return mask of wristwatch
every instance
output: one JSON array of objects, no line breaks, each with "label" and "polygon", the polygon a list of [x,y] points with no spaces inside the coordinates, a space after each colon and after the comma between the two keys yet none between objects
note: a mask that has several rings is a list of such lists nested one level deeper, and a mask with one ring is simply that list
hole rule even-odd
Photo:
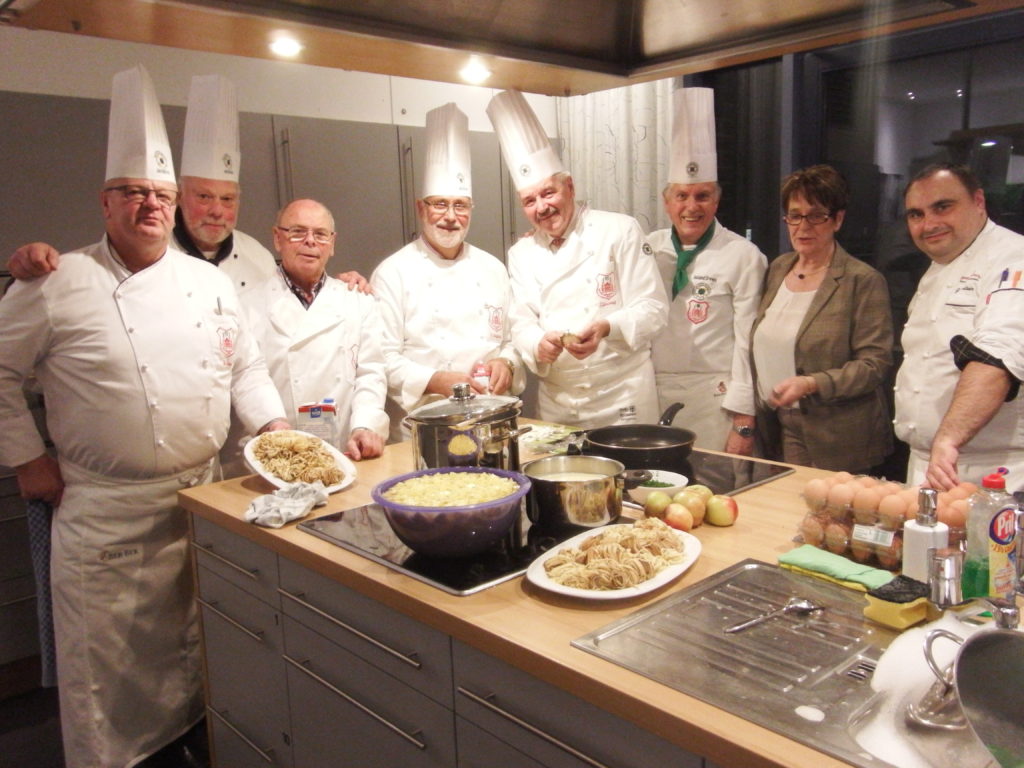
[{"label": "wristwatch", "polygon": [[739,435],[744,438],[748,438],[753,437],[754,433],[754,427],[746,425],[740,426],[736,426],[735,423],[732,427],[732,430]]}]

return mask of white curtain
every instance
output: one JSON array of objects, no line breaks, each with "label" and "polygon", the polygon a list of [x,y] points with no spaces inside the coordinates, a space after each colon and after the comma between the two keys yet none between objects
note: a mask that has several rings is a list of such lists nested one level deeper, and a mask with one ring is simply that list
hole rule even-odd
[{"label": "white curtain", "polygon": [[672,78],[584,95],[562,98],[557,103],[558,132],[562,143],[561,157],[572,173],[578,199],[587,200],[592,208],[626,213],[636,217],[646,232],[669,225],[663,210],[661,192],[667,176],[672,124],[672,91],[677,81]]}]

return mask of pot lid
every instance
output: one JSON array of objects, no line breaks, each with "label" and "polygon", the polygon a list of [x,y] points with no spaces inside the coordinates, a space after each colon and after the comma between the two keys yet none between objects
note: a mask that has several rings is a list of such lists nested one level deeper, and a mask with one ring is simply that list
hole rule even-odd
[{"label": "pot lid", "polygon": [[468,384],[462,383],[453,385],[453,395],[449,398],[432,402],[415,409],[407,416],[410,420],[427,424],[453,424],[487,422],[518,415],[520,408],[520,401],[518,397],[494,395],[480,395],[473,392]]}]

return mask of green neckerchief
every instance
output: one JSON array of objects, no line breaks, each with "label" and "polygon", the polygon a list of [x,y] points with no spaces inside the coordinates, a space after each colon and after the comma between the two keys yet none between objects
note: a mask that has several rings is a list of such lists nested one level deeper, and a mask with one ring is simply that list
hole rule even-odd
[{"label": "green neckerchief", "polygon": [[671,239],[677,255],[677,263],[675,276],[673,282],[673,300],[688,283],[687,268],[701,251],[707,246],[713,235],[715,228],[714,220],[692,249],[685,250],[679,239],[677,232],[673,226],[671,230]]}]

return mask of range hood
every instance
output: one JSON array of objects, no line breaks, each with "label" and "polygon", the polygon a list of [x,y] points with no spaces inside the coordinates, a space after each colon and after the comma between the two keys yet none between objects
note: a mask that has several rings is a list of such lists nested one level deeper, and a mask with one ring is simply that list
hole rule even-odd
[{"label": "range hood", "polygon": [[719,68],[895,32],[942,24],[1019,7],[1019,0],[665,0],[0,0],[0,20],[17,26],[220,53],[274,59],[267,46],[277,36],[288,32],[304,46],[295,61],[315,65],[448,82],[463,82],[458,73],[473,54],[492,74],[483,85],[558,96],[574,95],[633,83]]}]

